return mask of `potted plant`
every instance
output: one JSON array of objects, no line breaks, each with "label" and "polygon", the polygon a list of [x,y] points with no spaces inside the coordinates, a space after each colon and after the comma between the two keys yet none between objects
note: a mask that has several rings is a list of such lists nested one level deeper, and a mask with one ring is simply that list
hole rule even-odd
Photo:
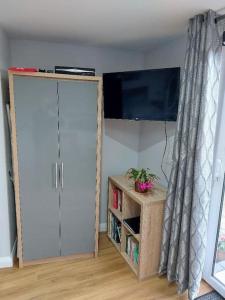
[{"label": "potted plant", "polygon": [[218,243],[216,256],[216,260],[217,262],[224,261],[225,261],[225,235],[222,235],[219,240]]},{"label": "potted plant", "polygon": [[141,193],[145,193],[152,189],[154,187],[154,183],[159,179],[156,175],[151,173],[149,168],[145,169],[140,169],[130,168],[127,172],[128,178],[134,181],[135,187],[135,191]]}]

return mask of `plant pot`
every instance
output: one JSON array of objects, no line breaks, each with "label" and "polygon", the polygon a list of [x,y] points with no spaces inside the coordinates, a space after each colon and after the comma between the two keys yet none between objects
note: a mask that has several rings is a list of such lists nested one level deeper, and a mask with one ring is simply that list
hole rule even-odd
[{"label": "plant pot", "polygon": [[144,189],[141,189],[139,185],[140,185],[140,182],[136,181],[135,182],[135,191],[139,193],[147,193],[150,189],[151,191],[152,187]]}]

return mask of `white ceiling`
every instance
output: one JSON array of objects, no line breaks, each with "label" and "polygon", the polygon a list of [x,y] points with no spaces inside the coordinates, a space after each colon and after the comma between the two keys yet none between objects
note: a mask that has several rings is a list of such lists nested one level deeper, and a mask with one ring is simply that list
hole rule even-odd
[{"label": "white ceiling", "polygon": [[185,32],[188,19],[194,15],[209,9],[219,10],[225,6],[225,1],[221,0],[0,0],[0,24],[10,36],[18,38],[39,39],[52,41],[75,42],[85,43],[90,45],[107,46],[144,50],[162,41],[174,38],[181,35]]}]

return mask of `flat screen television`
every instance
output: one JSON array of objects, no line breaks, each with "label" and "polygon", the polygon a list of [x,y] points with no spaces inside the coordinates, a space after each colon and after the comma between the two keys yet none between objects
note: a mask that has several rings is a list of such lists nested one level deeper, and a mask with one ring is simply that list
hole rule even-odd
[{"label": "flat screen television", "polygon": [[146,70],[111,73],[107,73],[103,74],[104,102],[104,117],[108,119],[120,119],[143,120],[174,121],[176,121],[178,108],[180,81],[180,68],[176,67],[174,68],[154,69]]}]

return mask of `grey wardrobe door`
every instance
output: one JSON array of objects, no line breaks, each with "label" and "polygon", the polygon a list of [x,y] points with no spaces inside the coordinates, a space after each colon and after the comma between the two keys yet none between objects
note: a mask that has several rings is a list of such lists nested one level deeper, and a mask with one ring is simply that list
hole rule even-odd
[{"label": "grey wardrobe door", "polygon": [[94,252],[95,246],[95,205],[96,183],[96,145],[97,123],[97,84],[92,82],[73,82],[65,81],[59,83],[59,99],[60,131],[60,157],[63,164],[63,185],[61,195],[61,256],[65,255]]},{"label": "grey wardrobe door", "polygon": [[14,81],[15,104],[16,116],[19,173],[20,199],[22,222],[22,237],[23,259],[26,260],[40,259],[59,255],[59,192],[55,187],[55,164],[58,159],[58,138],[57,134],[58,122],[57,93],[57,81],[46,79],[31,78],[19,76]]}]

